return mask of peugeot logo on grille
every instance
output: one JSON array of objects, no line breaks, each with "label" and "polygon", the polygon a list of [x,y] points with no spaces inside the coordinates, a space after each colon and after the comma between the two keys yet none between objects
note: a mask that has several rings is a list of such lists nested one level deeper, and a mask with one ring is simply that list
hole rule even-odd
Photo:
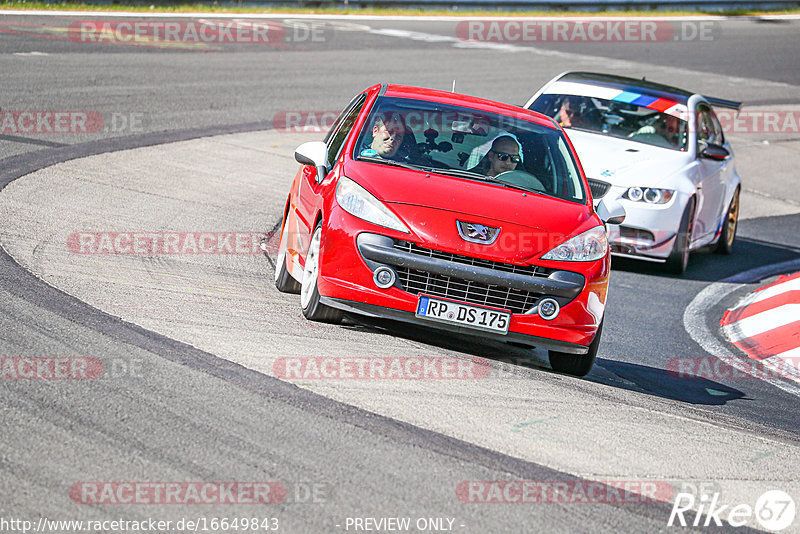
[{"label": "peugeot logo on grille", "polygon": [[488,245],[494,243],[498,236],[501,228],[495,228],[487,226],[481,224],[465,222],[457,220],[457,226],[460,237],[469,242],[484,244]]}]

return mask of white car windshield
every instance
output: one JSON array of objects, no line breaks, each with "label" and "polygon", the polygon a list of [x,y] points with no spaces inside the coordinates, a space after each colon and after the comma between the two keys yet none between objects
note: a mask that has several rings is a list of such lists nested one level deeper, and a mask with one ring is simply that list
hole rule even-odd
[{"label": "white car windshield", "polygon": [[521,113],[517,116],[485,112],[469,108],[407,98],[380,97],[374,105],[357,141],[353,157],[361,161],[408,167],[467,179],[493,182],[497,184],[583,203],[587,198],[579,170],[565,137],[558,129],[537,124]]},{"label": "white car windshield", "polygon": [[529,108],[551,117],[564,127],[587,131],[675,150],[685,151],[687,144],[687,121],[679,114],[670,114],[634,104],[584,96],[553,94],[543,94]]}]

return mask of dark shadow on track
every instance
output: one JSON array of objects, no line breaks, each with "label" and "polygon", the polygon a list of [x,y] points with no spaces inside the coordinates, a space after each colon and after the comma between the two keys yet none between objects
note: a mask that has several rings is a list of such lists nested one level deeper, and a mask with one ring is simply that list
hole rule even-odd
[{"label": "dark shadow on track", "polygon": [[[509,371],[511,367],[522,364],[529,369],[549,371],[549,362],[528,348],[480,338],[479,335],[473,336],[432,329],[391,320],[351,315],[346,315],[347,321],[344,327],[357,331],[368,331],[406,340],[457,353],[451,356],[473,356],[485,358],[493,368]],[[432,350],[430,356],[443,356],[440,352]]]},{"label": "dark shadow on track", "polygon": [[[641,365],[610,360],[597,359],[596,365],[628,381],[649,393],[656,396],[692,404],[709,405],[723,405],[730,401],[746,398],[744,393],[736,389],[706,378],[690,374],[679,374],[674,371],[669,371]],[[588,379],[600,383],[607,383],[603,380],[597,380],[590,374]],[[620,387],[618,383],[614,383],[615,387]],[[640,390],[631,387],[635,392]]]},{"label": "dark shadow on track", "polygon": [[[537,380],[537,372],[560,375],[549,367],[546,357],[541,353],[517,346],[403,324],[388,320],[350,316],[344,328],[360,331],[368,331],[408,340],[459,353],[450,356],[476,356],[485,359],[492,368],[492,374],[499,373],[510,378]],[[710,379],[686,373],[681,375],[677,372],[613,360],[598,359],[593,370],[585,379],[596,383],[696,405],[724,405],[731,401],[747,398],[743,392]],[[432,351],[431,356],[443,356]]]}]

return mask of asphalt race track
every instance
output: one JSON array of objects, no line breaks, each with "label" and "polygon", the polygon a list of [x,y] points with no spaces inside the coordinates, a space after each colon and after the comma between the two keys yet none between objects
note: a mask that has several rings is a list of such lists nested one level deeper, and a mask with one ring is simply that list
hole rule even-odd
[{"label": "asphalt race track", "polygon": [[[294,146],[324,136],[315,125],[332,119],[358,90],[383,81],[451,89],[521,105],[542,84],[564,70],[597,70],[640,76],[744,103],[746,111],[799,113],[800,71],[795,51],[800,19],[683,20],[682,32],[705,28],[707,39],[668,39],[657,42],[465,42],[456,20],[268,18],[283,38],[269,43],[131,42],[77,38],[69,26],[101,18],[96,15],[0,14],[0,246],[0,414],[0,532],[31,530],[58,532],[234,532],[233,518],[259,519],[256,530],[287,532],[574,532],[769,531],[773,501],[758,500],[767,491],[780,489],[800,504],[800,383],[790,378],[763,380],[747,376],[676,377],[675,359],[747,358],[725,340],[718,325],[724,313],[750,292],[781,274],[800,271],[800,194],[795,176],[800,148],[800,131],[788,125],[776,132],[748,125],[729,132],[743,184],[741,224],[735,252],[731,257],[695,252],[684,276],[661,275],[649,265],[615,258],[604,335],[596,367],[582,380],[550,371],[545,354],[359,318],[334,327],[305,321],[296,295],[280,294],[272,283],[278,226],[289,183],[297,169]],[[472,368],[478,378],[449,380],[285,379],[280,362],[295,357],[447,359]],[[248,252],[237,254],[85,254],[76,248],[76,235],[88,232],[246,233]],[[89,365],[86,380],[11,378],[15,363],[30,357]],[[491,502],[490,481],[533,481],[543,496],[525,503]],[[760,512],[735,529],[727,520],[720,529],[696,509],[742,504]],[[687,527],[667,526],[678,494],[692,495]],[[47,117],[66,111],[70,127],[54,127]],[[130,523],[152,519],[166,524],[132,529]],[[169,482],[182,489],[171,502],[164,488]],[[19,118],[24,112],[40,118],[34,127]],[[193,500],[186,488],[212,491]],[[799,518],[780,532],[800,532]],[[251,504],[255,495],[271,495],[266,504]],[[163,20],[119,16],[112,20]]]}]

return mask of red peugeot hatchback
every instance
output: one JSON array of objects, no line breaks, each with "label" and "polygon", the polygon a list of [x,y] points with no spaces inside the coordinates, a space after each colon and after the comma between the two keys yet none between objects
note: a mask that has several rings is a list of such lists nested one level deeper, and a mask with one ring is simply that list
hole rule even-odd
[{"label": "red peugeot hatchback", "polygon": [[604,223],[619,224],[625,211],[614,201],[601,202],[595,212],[586,180],[570,141],[555,122],[541,114],[489,100],[431,89],[378,84],[357,95],[340,115],[323,142],[308,142],[297,148],[295,158],[303,165],[293,181],[285,206],[275,274],[278,290],[299,293],[304,316],[313,321],[339,322],[344,312],[392,319],[440,329],[547,349],[553,369],[583,377],[594,363],[601,334],[609,276],[609,250]]}]

